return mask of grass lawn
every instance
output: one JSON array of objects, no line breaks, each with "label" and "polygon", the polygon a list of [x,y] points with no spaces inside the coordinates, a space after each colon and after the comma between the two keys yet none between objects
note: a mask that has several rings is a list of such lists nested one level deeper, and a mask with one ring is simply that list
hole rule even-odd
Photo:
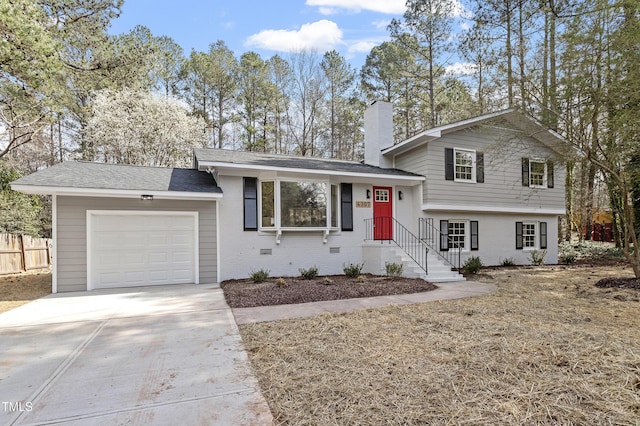
[{"label": "grass lawn", "polygon": [[51,272],[41,272],[37,273],[33,273],[0,275],[0,313],[4,312],[22,305],[51,293]]},{"label": "grass lawn", "polygon": [[240,327],[243,340],[277,424],[340,425],[404,424],[409,425],[469,424],[478,425],[515,424],[640,424],[640,291],[632,289],[595,288],[598,278],[610,276],[633,276],[630,269],[620,267],[550,266],[546,267],[483,270],[476,280],[497,284],[498,290],[493,294],[476,298],[365,310],[347,314],[328,314],[314,318],[245,325]]}]

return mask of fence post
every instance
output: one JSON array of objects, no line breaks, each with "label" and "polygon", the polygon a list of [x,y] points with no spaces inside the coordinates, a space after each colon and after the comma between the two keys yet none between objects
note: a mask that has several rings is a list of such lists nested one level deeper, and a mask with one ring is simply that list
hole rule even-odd
[{"label": "fence post", "polygon": [[20,248],[22,264],[24,272],[27,272],[27,266],[26,259],[24,242],[24,238],[23,234],[20,234],[19,236]]}]

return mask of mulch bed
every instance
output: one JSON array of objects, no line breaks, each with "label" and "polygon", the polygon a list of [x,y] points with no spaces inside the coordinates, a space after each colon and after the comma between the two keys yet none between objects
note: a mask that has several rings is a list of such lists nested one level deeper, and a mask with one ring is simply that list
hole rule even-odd
[{"label": "mulch bed", "polygon": [[636,278],[607,277],[599,280],[595,285],[596,287],[603,288],[624,288],[640,290],[640,279]]},{"label": "mulch bed", "polygon": [[278,286],[276,278],[260,283],[255,283],[249,279],[224,281],[221,284],[227,302],[231,308],[239,308],[301,303],[389,295],[416,293],[434,290],[438,287],[421,279],[402,278],[394,279],[386,277],[366,275],[359,279],[347,277],[343,275],[332,275],[319,277],[309,280],[298,278],[284,278],[285,286]]}]

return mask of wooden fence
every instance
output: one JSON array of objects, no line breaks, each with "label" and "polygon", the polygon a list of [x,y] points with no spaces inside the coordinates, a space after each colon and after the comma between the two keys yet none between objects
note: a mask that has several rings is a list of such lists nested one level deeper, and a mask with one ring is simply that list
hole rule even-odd
[{"label": "wooden fence", "polygon": [[48,268],[51,264],[51,240],[43,238],[36,238],[24,235],[0,234],[0,274],[18,273],[36,269]]}]

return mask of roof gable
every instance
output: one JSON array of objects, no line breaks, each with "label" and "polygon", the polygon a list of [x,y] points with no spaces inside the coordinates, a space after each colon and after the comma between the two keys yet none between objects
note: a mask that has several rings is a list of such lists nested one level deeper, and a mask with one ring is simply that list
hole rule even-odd
[{"label": "roof gable", "polygon": [[523,113],[516,109],[505,110],[483,115],[437,127],[426,130],[416,135],[382,151],[382,155],[397,155],[409,151],[433,140],[440,138],[445,135],[462,130],[467,129],[497,120],[504,120],[513,126],[515,130],[521,130],[524,135],[532,138],[540,142],[557,153],[564,156],[570,153],[570,148],[566,140],[559,134],[543,125],[533,118]]}]

